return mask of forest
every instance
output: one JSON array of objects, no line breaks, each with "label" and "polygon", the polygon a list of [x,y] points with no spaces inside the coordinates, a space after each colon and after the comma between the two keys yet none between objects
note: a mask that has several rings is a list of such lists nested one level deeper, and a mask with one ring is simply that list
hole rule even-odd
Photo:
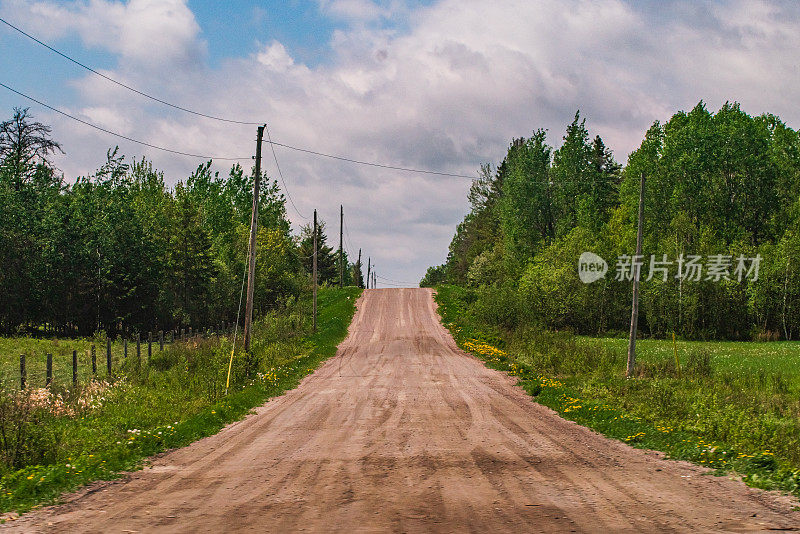
[{"label": "forest", "polygon": [[[34,334],[48,330],[61,335],[89,335],[102,330],[109,334],[175,328],[179,326],[206,327],[236,320],[246,263],[255,174],[235,164],[226,175],[213,170],[211,161],[202,163],[185,180],[170,181],[146,159],[128,161],[116,148],[109,150],[98,169],[90,175],[69,179],[52,164],[53,156],[62,150],[48,126],[36,121],[27,109],[14,109],[13,117],[0,123],[0,332],[7,334]],[[259,207],[255,309],[256,314],[284,306],[310,288],[311,256],[313,252],[313,228],[307,224],[294,236],[286,213],[285,198],[275,181],[262,174]],[[319,229],[319,280],[322,285],[339,283],[339,251],[328,245],[323,223]],[[344,285],[363,285],[360,266],[350,262],[344,250]]]},{"label": "forest", "polygon": [[[726,103],[715,114],[701,101],[692,110],[675,113],[666,123],[655,122],[622,166],[598,134],[592,137],[579,111],[568,126],[558,149],[547,144],[547,131],[536,129],[531,137],[514,139],[500,165],[485,165],[469,190],[470,211],[456,229],[445,264],[429,268],[420,285],[431,286],[446,283],[471,288],[474,301],[469,307],[483,322],[511,331],[524,324],[591,335],[626,333],[631,317],[631,282],[614,276],[618,258],[634,256],[641,177],[645,180],[639,329],[644,336],[665,337],[674,333],[686,339],[797,339],[800,329],[800,135],[772,114],[749,115],[736,103]],[[692,256],[721,258],[730,265],[719,276],[708,276],[708,269],[692,278],[677,274],[677,259]],[[594,252],[609,264],[606,276],[590,284],[580,282],[577,263],[583,252]],[[760,258],[758,270],[735,276],[736,258]],[[670,262],[669,273],[648,276],[651,257]]]}]

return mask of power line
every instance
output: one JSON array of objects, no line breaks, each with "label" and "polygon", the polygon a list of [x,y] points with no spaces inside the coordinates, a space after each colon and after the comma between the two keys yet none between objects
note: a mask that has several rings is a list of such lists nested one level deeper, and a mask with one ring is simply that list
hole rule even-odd
[{"label": "power line", "polygon": [[49,105],[10,87],[0,81],[1,86],[14,93],[53,111],[95,129],[128,141],[159,150],[175,154],[204,159],[206,160],[233,161],[249,160],[253,157],[217,157],[195,154],[171,149],[155,145],[126,136],[101,127],[76,117]]},{"label": "power line", "polygon": [[[96,75],[119,86],[129,90],[139,95],[172,108],[202,117],[219,121],[244,125],[261,125],[265,121],[257,122],[241,121],[223,118],[195,111],[169,102],[151,95],[108,76],[54,48],[0,17],[0,21],[9,27],[58,55]],[[276,142],[269,140],[270,146],[277,145],[292,150],[357,164],[400,171],[442,176],[473,179],[473,176],[420,169],[403,167],[363,161],[341,156],[334,155]],[[298,212],[301,217],[306,218]]]},{"label": "power line", "polygon": [[343,219],[344,225],[345,239],[344,239],[348,254],[349,255],[355,251],[355,249],[352,244],[352,239],[349,232],[349,228],[347,224],[347,219]]},{"label": "power line", "polygon": [[71,62],[104,79],[144,97],[173,108],[192,114],[206,118],[229,123],[244,125],[259,125],[263,122],[251,122],[234,120],[210,115],[179,106],[153,96],[112,78],[78,61],[45,43],[14,25],[4,19],[0,18],[0,22],[4,23],[9,27]]},{"label": "power line", "polygon": [[[151,95],[108,76],[54,48],[4,19],[0,17],[0,22],[23,35],[56,54],[106,80],[146,98],[178,110],[198,116],[210,119],[234,124],[247,125],[260,125],[266,121],[254,122],[228,119],[207,114],[177,105]],[[472,176],[421,169],[409,168],[359,160],[298,147],[269,140],[280,175],[280,169],[274,151],[275,145],[292,150],[352,163],[381,168],[424,174],[473,179]],[[287,190],[287,195],[297,214],[307,220],[297,209]],[[124,136],[108,132],[119,137]]]},{"label": "power line", "polygon": [[384,277],[376,274],[376,277],[389,282],[393,282],[397,284],[410,284],[412,283],[408,282],[399,281]]},{"label": "power line", "polygon": [[[265,121],[254,122],[233,120],[206,114],[165,101],[112,78],[52,47],[4,19],[0,17],[0,22],[23,35],[56,54],[106,80],[146,98],[181,111],[205,118],[234,124],[247,125],[262,125]],[[326,153],[273,141],[268,136],[268,142],[272,149],[278,171],[291,204],[301,218],[308,220],[296,207],[283,178],[275,155],[274,146],[278,146],[300,152],[356,164],[399,171],[475,180],[475,177],[468,175],[397,166],[365,161]],[[47,108],[99,130],[133,142],[161,150],[187,156],[205,158],[203,156],[167,149],[136,140],[104,129],[76,118],[3,85],[4,87]],[[219,160],[237,160],[252,159],[248,158],[213,158]]]},{"label": "power line", "polygon": [[277,170],[287,196],[295,212],[302,218],[306,220],[310,220],[302,214],[298,209],[295,204],[292,198],[282,174],[275,151],[272,143],[270,134],[268,124],[265,123],[266,132]]},{"label": "power line", "polygon": [[472,180],[476,179],[474,177],[467,175],[412,168],[396,166],[358,160],[342,156],[339,156],[298,147],[273,141],[271,144],[292,150],[352,163],[362,165],[401,171],[432,175],[437,175],[447,177],[466,178]]},{"label": "power line", "polygon": [[[215,157],[189,153],[162,147],[142,141],[111,131],[78,118],[34,98],[0,82],[1,86],[14,93],[55,112],[100,131],[141,145],[171,153],[204,159],[212,159],[222,161],[239,161],[252,159],[252,157]],[[280,143],[275,141],[267,140],[271,147],[280,146],[288,149],[338,160],[369,166],[424,174],[473,179],[471,176],[418,169],[393,166],[362,161],[324,153]],[[286,188],[287,193],[293,206],[300,216],[307,220],[307,218],[298,211]],[[285,183],[278,167],[278,171],[285,188]]]},{"label": "power line", "polygon": [[376,277],[380,282],[383,285],[393,287],[404,288],[408,288],[409,286],[413,287],[419,284],[396,284],[382,280],[380,276],[376,274]]}]

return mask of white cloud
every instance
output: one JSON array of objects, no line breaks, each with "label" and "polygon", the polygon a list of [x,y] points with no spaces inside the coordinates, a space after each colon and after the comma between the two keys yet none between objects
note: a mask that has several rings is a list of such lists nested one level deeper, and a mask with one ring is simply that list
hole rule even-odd
[{"label": "white cloud", "polygon": [[87,46],[100,48],[118,54],[122,60],[135,62],[137,66],[181,68],[190,69],[204,58],[205,44],[198,39],[200,28],[185,0],[130,0],[126,2],[111,0],[92,0],[61,2],[43,1],[27,2],[20,0],[7,1],[6,9],[14,12],[17,17],[28,19],[36,28],[36,33],[47,39],[51,39],[77,33]]},{"label": "white cloud", "polygon": [[287,52],[283,45],[277,41],[273,41],[270,45],[264,47],[256,56],[258,62],[269,69],[279,72],[284,72],[294,64],[294,60]]},{"label": "white cloud", "polygon": [[[323,13],[352,22],[350,28],[337,31],[331,41],[331,59],[312,67],[296,62],[284,45],[267,35],[253,53],[212,70],[202,61],[204,46],[197,24],[184,1],[131,0],[127,3],[94,0],[75,3],[38,2],[24,5],[32,28],[44,21],[60,34],[77,33],[86,43],[118,54],[119,65],[112,75],[193,109],[220,116],[269,121],[273,138],[282,142],[362,159],[473,175],[481,162],[500,162],[511,138],[545,126],[556,145],[577,108],[582,111],[591,132],[601,134],[620,160],[638,145],[650,124],[705,99],[713,109],[727,100],[739,100],[749,113],[775,112],[796,127],[799,123],[800,73],[796,67],[796,51],[800,48],[799,7],[793,3],[736,1],[708,4],[567,0],[485,2],[446,0],[409,12],[360,0],[320,2]],[[334,236],[339,202],[344,204],[353,243],[373,257],[383,275],[397,280],[417,280],[429,264],[443,262],[450,237],[466,208],[468,180],[422,176],[343,163],[276,148],[283,172],[298,207],[307,217],[317,206]],[[206,154],[245,156],[252,153],[255,127],[232,127],[167,110],[90,76],[74,81],[83,98],[84,113],[112,126],[114,113],[124,118],[116,127],[149,142]],[[90,170],[100,162],[106,146],[117,141],[54,118],[56,136],[65,142],[68,157],[59,164],[71,175]],[[198,162],[149,150],[145,151],[173,180],[185,177]],[[402,32],[367,22],[401,16],[407,29]],[[265,150],[264,166],[275,174],[270,150]],[[163,50],[163,64],[150,58],[154,49]],[[126,153],[142,154],[141,148],[124,145]],[[296,223],[304,222],[288,207]]]},{"label": "white cloud", "polygon": [[319,0],[320,9],[327,15],[348,20],[352,22],[358,22],[371,21],[384,16],[388,16],[390,12],[369,0]]}]

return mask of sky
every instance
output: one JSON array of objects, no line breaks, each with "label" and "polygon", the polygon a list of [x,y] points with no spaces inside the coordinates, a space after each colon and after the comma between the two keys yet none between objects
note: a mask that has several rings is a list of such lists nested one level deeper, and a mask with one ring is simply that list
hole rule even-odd
[{"label": "sky", "polygon": [[[276,2],[197,0],[0,0],[0,17],[72,57],[121,82],[179,106],[233,120],[267,123],[273,141],[365,161],[474,176],[482,163],[500,163],[511,140],[545,127],[551,144],[559,146],[565,129],[579,109],[592,136],[598,133],[622,163],[639,144],[649,126],[703,101],[714,111],[727,101],[737,101],[748,114],[775,113],[796,130],[800,125],[800,3],[794,1],[548,0],[493,1],[451,0],[291,0]],[[468,211],[469,179],[426,175],[357,165],[275,147],[290,202],[286,210],[296,232],[317,208],[335,245],[339,204],[345,210],[345,245],[352,259],[359,250],[377,266],[379,285],[415,286],[429,266],[443,263],[456,226]],[[234,157],[250,168],[257,126],[219,122],[175,110],[139,96],[78,67],[0,23],[0,81],[51,106],[109,130],[159,146],[215,158],[214,168],[226,174]],[[66,153],[54,160],[69,182],[100,167],[108,149],[118,144],[128,159],[146,157],[164,172],[168,185],[184,179],[205,159],[177,155],[137,145],[89,128],[0,88],[0,120],[10,118],[14,107],[29,107],[35,118],[50,125]],[[263,165],[270,177],[279,177],[271,150],[265,145]]]}]

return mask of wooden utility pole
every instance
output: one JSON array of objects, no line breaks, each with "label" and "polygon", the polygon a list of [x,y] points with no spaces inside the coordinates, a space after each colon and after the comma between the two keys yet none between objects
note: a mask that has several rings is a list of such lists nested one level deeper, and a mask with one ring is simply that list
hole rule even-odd
[{"label": "wooden utility pole", "polygon": [[340,205],[340,243],[339,252],[340,274],[340,288],[343,288],[343,227],[343,207],[344,206]]},{"label": "wooden utility pole", "polygon": [[636,253],[632,261],[633,288],[631,321],[626,373],[626,377],[633,376],[635,369],[635,350],[638,322],[639,279],[639,271],[636,262],[641,260],[643,232],[644,198],[645,188],[645,177],[643,172],[641,178],[638,217],[637,239],[636,246]]},{"label": "wooden utility pole", "polygon": [[257,130],[257,141],[255,161],[255,171],[253,193],[253,201],[251,217],[251,223],[249,247],[249,259],[247,285],[247,292],[246,307],[244,321],[244,350],[247,354],[250,350],[254,292],[254,277],[256,253],[256,242],[258,218],[258,209],[260,181],[261,152],[264,126],[259,126]]},{"label": "wooden utility pole", "polygon": [[369,289],[369,285],[371,273],[371,264],[370,266],[371,261],[371,257],[368,257],[368,265],[367,276],[365,280],[365,285],[366,289]]},{"label": "wooden utility pole", "polygon": [[313,229],[313,302],[313,331],[317,332],[317,285],[318,281],[317,276],[317,234],[318,230],[317,217],[317,209],[314,210]]},{"label": "wooden utility pole", "polygon": [[358,283],[360,288],[363,284],[363,276],[361,270],[361,249],[359,249],[358,258],[356,264],[357,269],[356,270],[356,274],[354,282]]}]

